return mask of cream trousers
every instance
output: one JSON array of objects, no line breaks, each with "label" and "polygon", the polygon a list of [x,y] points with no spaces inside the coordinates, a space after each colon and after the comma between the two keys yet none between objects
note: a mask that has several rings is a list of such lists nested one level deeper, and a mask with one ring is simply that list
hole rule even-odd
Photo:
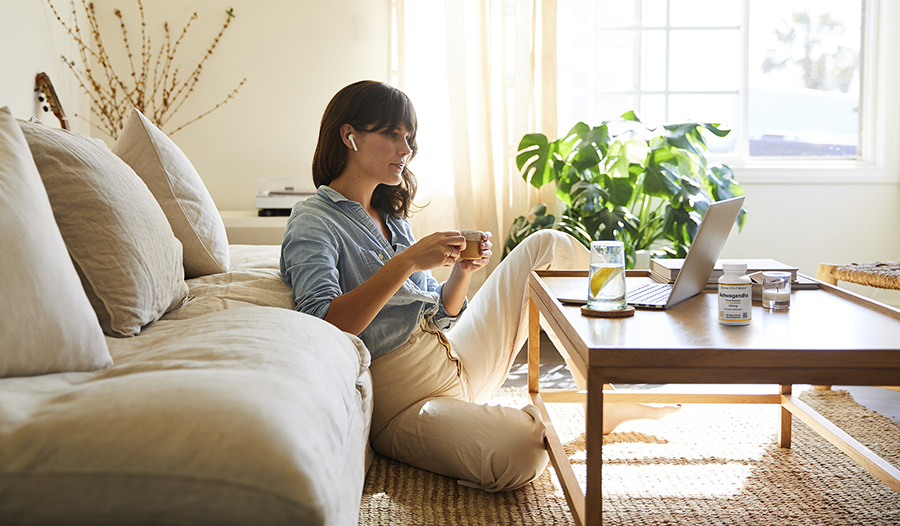
[{"label": "cream trousers", "polygon": [[531,270],[556,268],[567,269],[588,269],[588,251],[570,236],[553,230],[542,230],[528,237],[501,262],[472,300],[458,322],[446,335],[425,320],[405,344],[373,360],[371,366],[374,390],[374,410],[371,435],[372,446],[379,453],[416,467],[458,479],[459,484],[492,492],[515,489],[528,483],[540,475],[549,463],[543,442],[545,428],[537,408],[530,404],[520,409],[484,404],[506,379],[516,355],[525,342],[528,327],[526,286]]}]

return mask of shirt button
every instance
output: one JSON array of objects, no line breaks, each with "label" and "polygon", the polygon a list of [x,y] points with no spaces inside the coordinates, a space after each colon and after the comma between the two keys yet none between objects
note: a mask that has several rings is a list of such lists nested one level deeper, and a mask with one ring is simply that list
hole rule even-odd
[{"label": "shirt button", "polygon": [[384,258],[383,254],[379,253],[378,256],[380,260],[383,260]]}]

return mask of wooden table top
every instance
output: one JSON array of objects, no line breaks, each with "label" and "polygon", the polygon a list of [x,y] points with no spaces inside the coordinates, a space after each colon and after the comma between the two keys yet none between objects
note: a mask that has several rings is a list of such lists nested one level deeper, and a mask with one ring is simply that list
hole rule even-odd
[{"label": "wooden table top", "polygon": [[[792,383],[882,385],[900,385],[900,311],[827,285],[817,290],[795,290],[791,296],[791,308],[786,311],[767,311],[754,302],[751,324],[744,326],[724,326],[717,321],[718,298],[714,291],[706,291],[667,310],[638,310],[632,318],[600,319],[582,316],[579,306],[562,305],[554,298],[575,287],[587,288],[587,271],[537,271],[543,285],[532,284],[532,291],[543,304],[541,311],[572,352],[591,367],[602,367],[608,381],[626,383],[648,382],[733,383]],[[628,288],[650,279],[645,273],[629,272]]]}]

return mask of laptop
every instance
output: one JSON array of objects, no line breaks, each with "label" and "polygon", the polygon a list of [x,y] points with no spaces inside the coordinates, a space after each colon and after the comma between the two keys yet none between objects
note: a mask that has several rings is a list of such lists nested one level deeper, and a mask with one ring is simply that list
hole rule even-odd
[{"label": "laptop", "polygon": [[[642,285],[626,292],[626,302],[636,308],[655,309],[667,309],[701,292],[706,286],[709,278],[743,203],[744,196],[715,202],[710,205],[687,254],[681,270],[673,284],[653,283]],[[561,303],[585,305],[586,300],[583,281],[579,286],[556,297]]]},{"label": "laptop", "polygon": [[694,296],[704,290],[743,203],[743,196],[711,203],[702,221],[674,284],[653,283],[642,285],[626,292],[626,302],[636,308],[657,309],[666,309]]}]

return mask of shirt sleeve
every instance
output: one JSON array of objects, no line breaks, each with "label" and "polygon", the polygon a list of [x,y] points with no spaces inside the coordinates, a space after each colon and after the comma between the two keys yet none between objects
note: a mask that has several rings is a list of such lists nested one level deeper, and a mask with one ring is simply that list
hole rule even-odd
[{"label": "shirt sleeve", "polygon": [[[440,329],[444,331],[448,330],[454,326],[467,307],[468,303],[467,297],[464,301],[459,313],[455,316],[450,315],[445,309],[442,298],[442,289],[445,283],[440,283],[435,290],[438,294],[439,299],[439,308],[433,317],[434,324]],[[432,277],[431,279],[437,283]]]},{"label": "shirt sleeve", "polygon": [[323,219],[312,213],[301,213],[291,217],[286,229],[281,252],[281,270],[283,279],[292,289],[296,310],[321,318],[326,315],[333,299],[342,294],[337,267],[338,256],[338,241]]}]

